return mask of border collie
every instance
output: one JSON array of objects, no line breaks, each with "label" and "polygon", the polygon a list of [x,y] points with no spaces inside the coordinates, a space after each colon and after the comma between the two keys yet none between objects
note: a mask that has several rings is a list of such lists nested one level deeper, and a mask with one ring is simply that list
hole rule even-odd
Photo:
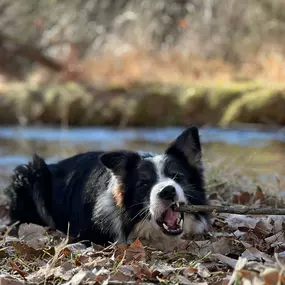
[{"label": "border collie", "polygon": [[127,243],[137,238],[156,241],[166,248],[177,243],[184,234],[193,234],[201,232],[207,228],[209,221],[206,213],[189,214],[176,211],[180,204],[196,204],[203,205],[207,203],[204,186],[201,148],[198,130],[195,126],[191,126],[179,135],[168,147],[165,152],[160,155],[122,150],[105,152],[88,152],[65,159],[55,164],[46,164],[44,160],[35,154],[29,165],[20,165],[14,171],[11,183],[6,190],[11,202],[10,213],[11,222],[32,223],[50,227],[66,233],[69,225],[69,236],[105,245],[109,242]]}]

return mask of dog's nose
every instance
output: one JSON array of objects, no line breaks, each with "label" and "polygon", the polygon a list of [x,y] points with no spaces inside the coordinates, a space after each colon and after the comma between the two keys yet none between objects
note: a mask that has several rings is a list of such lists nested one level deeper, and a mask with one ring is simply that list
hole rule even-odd
[{"label": "dog's nose", "polygon": [[159,197],[166,200],[174,200],[174,198],[175,198],[177,194],[176,195],[176,190],[174,186],[168,185],[170,186],[167,186],[158,193]]}]

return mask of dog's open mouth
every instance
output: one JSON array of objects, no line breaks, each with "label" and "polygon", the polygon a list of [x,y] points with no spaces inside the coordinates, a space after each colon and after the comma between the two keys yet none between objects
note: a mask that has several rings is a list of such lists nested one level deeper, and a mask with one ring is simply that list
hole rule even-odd
[{"label": "dog's open mouth", "polygon": [[175,209],[179,206],[175,203],[173,203],[167,210],[163,212],[159,219],[157,220],[157,224],[161,227],[164,233],[170,235],[178,235],[182,233],[183,231],[184,214],[182,213],[176,212]]}]

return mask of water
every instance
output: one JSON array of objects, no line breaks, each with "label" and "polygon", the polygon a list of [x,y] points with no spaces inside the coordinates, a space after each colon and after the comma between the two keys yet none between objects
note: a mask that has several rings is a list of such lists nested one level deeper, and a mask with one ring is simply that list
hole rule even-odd
[{"label": "water", "polygon": [[[25,128],[13,127],[1,127],[0,132],[0,187],[5,186],[8,182],[9,176],[16,165],[28,162],[34,152],[46,158],[48,162],[53,162],[57,160],[80,152],[92,150],[107,150],[123,148],[156,152],[162,152],[166,147],[184,128],[134,129],[117,130],[110,128],[74,128],[64,129],[48,127],[29,127]],[[285,133],[281,130],[267,131],[263,131],[252,129],[234,129],[202,128],[200,131],[203,148],[205,161],[209,162],[222,161],[222,166],[234,168],[238,167],[242,169],[243,174],[260,180],[273,179],[277,175],[285,178]]]}]

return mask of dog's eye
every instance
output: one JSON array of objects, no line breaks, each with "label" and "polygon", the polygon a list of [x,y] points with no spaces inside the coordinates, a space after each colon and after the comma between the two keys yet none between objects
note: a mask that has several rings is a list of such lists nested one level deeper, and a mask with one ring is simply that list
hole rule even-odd
[{"label": "dog's eye", "polygon": [[147,187],[148,185],[148,181],[146,180],[142,180],[138,182],[137,185],[138,188]]}]

